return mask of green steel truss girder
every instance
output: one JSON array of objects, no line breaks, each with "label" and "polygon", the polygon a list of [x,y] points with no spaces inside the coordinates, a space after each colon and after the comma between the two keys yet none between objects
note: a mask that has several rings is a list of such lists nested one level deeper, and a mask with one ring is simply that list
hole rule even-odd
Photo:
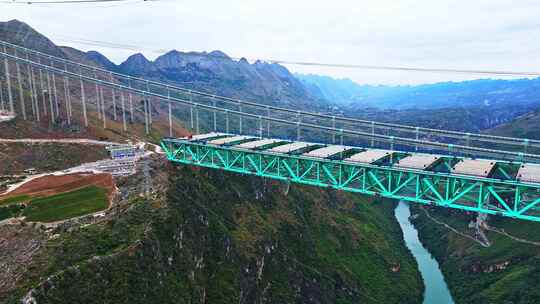
[{"label": "green steel truss girder", "polygon": [[527,220],[540,221],[540,184],[533,184],[516,181],[507,181],[489,178],[455,175],[446,173],[404,169],[324,159],[315,159],[297,155],[277,154],[261,151],[246,150],[223,146],[208,145],[177,139],[163,139],[161,145],[169,160],[173,162],[260,176],[280,180],[371,195],[424,204],[430,204],[474,212],[494,214]]}]

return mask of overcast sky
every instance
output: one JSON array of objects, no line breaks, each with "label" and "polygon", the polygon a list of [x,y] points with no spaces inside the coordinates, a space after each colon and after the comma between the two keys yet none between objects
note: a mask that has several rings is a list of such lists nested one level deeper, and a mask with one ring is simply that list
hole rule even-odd
[{"label": "overcast sky", "polygon": [[[540,0],[505,1],[501,0],[474,0],[462,1],[452,0],[358,0],[344,1],[286,0],[259,1],[249,0],[198,0],[194,1],[166,0],[152,2],[134,1],[124,3],[106,4],[68,4],[42,5],[0,4],[0,19],[4,21],[16,18],[27,23],[59,44],[72,46],[84,50],[98,50],[118,64],[135,51],[92,46],[80,43],[81,39],[111,42],[123,45],[138,46],[138,50],[151,59],[160,54],[154,50],[176,50],[209,51],[218,49],[234,57],[240,57],[333,63],[412,66],[439,68],[540,71]],[[480,78],[476,75],[358,70],[353,69],[310,67],[289,65],[289,69],[295,72],[323,74],[338,77],[346,77],[360,83],[379,84],[411,84]]]}]

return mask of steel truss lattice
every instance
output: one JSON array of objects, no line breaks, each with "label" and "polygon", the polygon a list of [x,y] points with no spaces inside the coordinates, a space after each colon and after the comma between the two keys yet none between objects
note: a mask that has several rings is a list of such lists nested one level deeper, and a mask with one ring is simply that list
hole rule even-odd
[{"label": "steel truss lattice", "polygon": [[312,158],[296,155],[278,154],[261,151],[245,150],[231,147],[208,145],[187,140],[166,138],[160,143],[169,160],[173,162],[253,175],[297,183],[395,199],[424,204],[429,204],[468,211],[499,215],[533,221],[540,221],[540,184],[531,184],[518,181],[506,181],[489,178],[481,178],[444,173],[404,169],[334,160]]}]

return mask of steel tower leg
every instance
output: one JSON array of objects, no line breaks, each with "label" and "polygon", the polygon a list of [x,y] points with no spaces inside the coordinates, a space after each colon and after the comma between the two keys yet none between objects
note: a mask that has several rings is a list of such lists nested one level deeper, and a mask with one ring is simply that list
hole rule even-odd
[{"label": "steel tower leg", "polygon": [[375,131],[375,127],[374,122],[371,122],[371,132],[372,136],[371,141],[371,147],[374,147],[375,143],[375,139],[374,137]]},{"label": "steel tower leg", "polygon": [[[415,137],[418,142],[419,138],[419,127],[416,127],[415,129],[415,133],[416,133]],[[415,146],[415,151],[418,151],[418,143],[416,143]]]},{"label": "steel tower leg", "polygon": [[[97,106],[98,119],[101,119],[101,111],[100,107],[101,103],[100,100],[99,87],[97,82],[95,84],[96,108]],[[97,81],[98,80],[98,78],[96,70],[94,70],[94,77]]]},{"label": "steel tower leg", "polygon": [[[145,100],[145,101],[147,105],[147,111],[148,123],[151,128],[152,122],[152,110],[150,100],[150,98],[147,94]],[[150,92],[150,90],[149,81],[146,81],[146,90],[149,94]]]},{"label": "steel tower leg", "polygon": [[[35,96],[33,83],[33,79],[31,71],[31,67],[30,64],[27,64],[27,70],[28,84],[30,92],[30,97],[31,105],[32,115],[37,121],[36,115],[35,100]],[[26,59],[29,60],[28,53],[26,55]]]},{"label": "steel tower leg", "polygon": [[101,114],[103,121],[103,129],[106,129],[106,120],[105,103],[104,98],[103,87],[100,87],[100,94],[101,104],[102,116]]},{"label": "steel tower leg", "polygon": [[259,116],[259,137],[262,138],[263,136],[263,125],[262,116]]},{"label": "steel tower leg", "polygon": [[83,111],[84,121],[85,127],[88,127],[88,125],[87,110],[86,105],[85,94],[84,85],[82,77],[80,78],[81,94],[81,98],[83,107]]},{"label": "steel tower leg", "polygon": [[171,137],[173,136],[172,127],[172,104],[170,98],[170,90],[168,86],[167,88],[168,108],[168,112],[169,128],[169,136]]},{"label": "steel tower leg", "polygon": [[226,133],[229,133],[229,111],[227,110],[225,110],[226,124]]},{"label": "steel tower leg", "polygon": [[35,103],[34,96],[34,92],[33,88],[32,79],[30,71],[30,67],[28,64],[27,68],[28,82],[30,97],[31,105],[32,117],[37,120],[36,115]]},{"label": "steel tower leg", "polygon": [[172,122],[172,104],[170,100],[169,99],[168,106],[168,110],[169,128],[169,136],[172,137],[173,137]]},{"label": "steel tower leg", "polygon": [[131,123],[134,123],[134,117],[133,106],[132,93],[129,93],[129,97],[130,111],[130,115]]},{"label": "steel tower leg", "polygon": [[122,112],[123,126],[124,132],[127,132],[126,118],[125,111],[125,101],[124,92],[121,92],[121,102]]},{"label": "steel tower leg", "polygon": [[200,134],[199,116],[199,110],[197,106],[195,106],[196,123],[196,133],[199,134]]},{"label": "steel tower leg", "polygon": [[[116,98],[116,92],[113,86],[112,90],[112,94],[113,110],[113,120],[117,121],[117,115]],[[111,71],[110,75],[110,79],[111,83],[114,83],[114,79]]]},{"label": "steel tower leg", "polygon": [[57,92],[56,79],[54,72],[52,75],[53,90],[54,98],[54,102],[56,113],[56,118],[59,118],[60,116],[59,109],[59,105]]},{"label": "steel tower leg", "polygon": [[71,125],[71,111],[70,98],[69,81],[67,76],[64,76],[64,88],[66,108],[66,113],[68,124],[69,125]]},{"label": "steel tower leg", "polygon": [[[132,94],[133,93],[129,92],[129,96],[130,112],[130,117],[131,123],[134,123],[134,118],[133,105]],[[131,77],[128,76],[128,85],[130,89],[132,86],[131,81]]]},{"label": "steel tower leg", "polygon": [[[42,103],[43,107],[44,115],[47,115],[47,111],[46,98],[44,93],[45,89],[45,85],[43,77],[43,73],[42,69],[39,69],[40,87],[40,89],[42,97]],[[38,58],[39,60],[39,57]]]},{"label": "steel tower leg", "polygon": [[270,135],[270,120],[267,118],[270,118],[270,108],[271,107],[267,106],[267,115],[266,113],[267,121],[267,136],[269,139]]},{"label": "steel tower leg", "polygon": [[0,82],[0,110],[4,111],[5,109],[5,102],[3,94],[3,82],[4,81]]},{"label": "steel tower leg", "polygon": [[149,127],[148,112],[148,108],[146,96],[145,94],[143,102],[144,104],[144,108],[145,124],[146,134],[149,134]]},{"label": "steel tower leg", "polygon": [[36,74],[33,67],[32,69],[31,67],[31,76],[33,80],[32,82],[33,84],[34,95],[34,99],[36,111],[36,117],[37,121],[40,121],[40,115],[39,100],[39,96],[37,88]]},{"label": "steel tower leg", "polygon": [[214,108],[213,111],[213,127],[215,133],[217,130],[217,116],[216,103],[215,96],[213,96],[212,99],[212,103]]},{"label": "steel tower leg", "polygon": [[[243,125],[242,116],[240,113],[239,118],[239,133],[241,136],[243,129]],[[240,103],[239,105],[239,112],[243,113],[242,112],[242,107]]]},{"label": "steel tower leg", "polygon": [[193,109],[193,105],[190,105],[190,115],[191,129],[193,132],[194,128],[194,122]]},{"label": "steel tower leg", "polygon": [[300,128],[301,122],[301,114],[299,113],[297,113],[297,140],[299,141],[301,137],[301,126]]},{"label": "steel tower leg", "polygon": [[26,120],[27,120],[25,105],[24,100],[24,94],[21,76],[20,69],[20,65],[18,61],[16,63],[16,69],[18,81],[19,94],[20,98],[21,110],[23,115],[23,119]]},{"label": "steel tower leg", "polygon": [[148,113],[149,123],[150,128],[152,128],[153,121],[152,114],[152,107],[151,98],[147,96],[148,109]]},{"label": "steel tower leg", "polygon": [[[9,70],[9,66],[8,59],[6,58],[4,58],[4,63],[6,78],[7,88],[8,94],[8,98],[10,110],[10,112],[15,113],[15,111],[13,101],[13,97],[11,87],[11,78]],[[7,53],[6,47],[4,45],[4,53],[8,54]]]},{"label": "steel tower leg", "polygon": [[[332,128],[336,129],[336,120],[334,115],[332,118]],[[332,143],[336,144],[336,138],[335,131],[333,131],[332,134]]]},{"label": "steel tower leg", "polygon": [[53,106],[52,96],[51,92],[52,92],[51,88],[50,73],[51,72],[47,71],[47,88],[48,86],[47,93],[49,101],[50,109],[50,115],[52,123],[55,123],[54,107]]}]

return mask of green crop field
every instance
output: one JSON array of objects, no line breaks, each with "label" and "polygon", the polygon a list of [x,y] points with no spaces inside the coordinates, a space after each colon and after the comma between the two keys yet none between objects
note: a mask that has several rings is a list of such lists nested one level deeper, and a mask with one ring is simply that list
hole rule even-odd
[{"label": "green crop field", "polygon": [[103,210],[108,207],[108,199],[105,189],[94,186],[90,186],[81,189],[44,198],[40,198],[33,200],[30,204],[24,211],[24,215],[28,221],[51,222],[67,219]]},{"label": "green crop field", "polygon": [[20,205],[12,205],[10,206],[4,207],[0,207],[0,221],[3,220],[16,216],[19,214],[22,208]]},{"label": "green crop field", "polygon": [[32,198],[30,196],[26,195],[21,195],[12,197],[2,200],[0,200],[0,206],[7,206],[20,203],[27,201],[28,201]]}]

